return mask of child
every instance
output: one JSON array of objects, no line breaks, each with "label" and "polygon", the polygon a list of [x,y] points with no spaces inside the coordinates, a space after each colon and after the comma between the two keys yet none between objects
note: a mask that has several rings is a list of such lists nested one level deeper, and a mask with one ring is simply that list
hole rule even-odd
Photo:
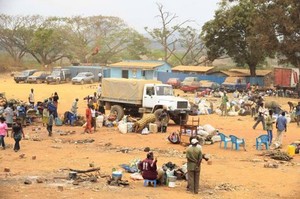
[{"label": "child", "polygon": [[48,136],[52,136],[52,128],[54,120],[53,112],[51,111],[49,114],[49,116],[47,126],[47,130],[49,134],[48,135]]},{"label": "child", "polygon": [[8,127],[6,123],[5,124],[5,119],[4,117],[0,117],[0,143],[2,146],[4,151],[5,149],[5,144],[4,139],[7,134],[8,137]]},{"label": "child", "polygon": [[15,124],[13,125],[12,130],[12,135],[15,141],[14,150],[16,152],[20,150],[20,145],[19,143],[22,138],[23,135],[23,139],[25,137],[22,126],[21,121],[21,119],[17,119]]}]

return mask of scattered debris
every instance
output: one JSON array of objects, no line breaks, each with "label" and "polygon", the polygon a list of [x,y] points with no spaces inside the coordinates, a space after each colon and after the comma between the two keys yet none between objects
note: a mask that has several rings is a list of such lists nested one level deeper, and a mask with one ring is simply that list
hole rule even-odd
[{"label": "scattered debris", "polygon": [[73,143],[80,144],[91,143],[95,141],[94,139],[85,139],[81,140],[78,140]]},{"label": "scattered debris", "polygon": [[42,178],[37,178],[36,181],[38,183],[43,183],[45,180]]},{"label": "scattered debris", "polygon": [[105,143],[105,145],[103,146],[108,147],[112,146],[112,143],[108,142],[109,143]]},{"label": "scattered debris", "polygon": [[63,191],[64,189],[64,187],[63,186],[59,186],[57,187],[59,191]]},{"label": "scattered debris", "polygon": [[274,163],[266,163],[265,165],[264,163],[264,168],[277,168],[280,166],[278,164]]},{"label": "scattered debris", "polygon": [[10,168],[4,168],[4,172],[10,172]]},{"label": "scattered debris", "polygon": [[32,184],[32,181],[28,180],[30,179],[25,179],[24,184],[28,184],[26,185]]},{"label": "scattered debris", "polygon": [[20,153],[19,158],[21,158],[21,159],[25,157],[25,154],[21,154]]},{"label": "scattered debris", "polygon": [[50,146],[53,148],[59,149],[63,148],[60,146],[54,145]]},{"label": "scattered debris", "polygon": [[276,160],[289,161],[292,159],[293,159],[293,158],[289,156],[286,152],[283,152],[279,150],[274,150],[276,151],[267,151],[262,153],[263,156],[267,156],[271,158]]},{"label": "scattered debris", "polygon": [[237,186],[235,186],[229,183],[223,183],[221,184],[216,186],[215,189],[216,190],[232,191],[235,191],[239,189],[239,187]]}]

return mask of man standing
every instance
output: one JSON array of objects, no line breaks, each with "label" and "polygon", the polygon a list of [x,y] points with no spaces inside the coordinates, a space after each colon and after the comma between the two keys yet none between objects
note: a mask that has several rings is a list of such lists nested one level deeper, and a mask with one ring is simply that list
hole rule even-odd
[{"label": "man standing", "polygon": [[188,190],[193,193],[196,194],[198,194],[199,184],[200,179],[200,175],[202,156],[202,151],[200,147],[197,147],[198,142],[199,141],[195,138],[191,140],[191,144],[192,146],[187,148],[186,155],[187,160],[188,180]]},{"label": "man standing", "polygon": [[222,97],[221,102],[222,100],[221,104],[222,116],[226,116],[227,114],[227,106],[228,98],[226,92],[227,91],[224,91],[224,95]]},{"label": "man standing", "polygon": [[50,136],[51,138],[52,134],[52,131],[54,120],[53,112],[50,111],[49,113],[49,117],[47,125],[48,136]]},{"label": "man standing", "polygon": [[31,89],[31,91],[28,98],[29,102],[33,107],[34,105],[35,100],[34,97],[34,89]]},{"label": "man standing", "polygon": [[161,126],[160,124],[161,129],[160,132],[165,133],[167,132],[168,118],[169,120],[168,115],[167,109],[168,108],[164,107],[159,117],[159,121],[161,122]]},{"label": "man standing", "polygon": [[287,129],[287,119],[285,117],[285,112],[283,112],[282,111],[281,116],[279,116],[276,123],[277,133],[276,141],[278,142],[279,146],[282,146],[282,139],[283,131],[285,131],[286,133]]},{"label": "man standing", "polygon": [[12,108],[13,105],[11,103],[5,108],[4,113],[4,114],[7,126],[10,128],[12,127],[13,123],[14,112]]},{"label": "man standing", "polygon": [[273,131],[272,133],[273,129],[273,123],[275,123],[272,116],[273,116],[273,111],[271,110],[269,110],[269,114],[266,119],[266,128],[269,139],[269,143],[271,146],[273,135]]},{"label": "man standing", "polygon": [[99,82],[102,82],[102,73],[100,72],[99,71],[98,76]]},{"label": "man standing", "polygon": [[265,113],[264,105],[265,104],[261,103],[258,109],[258,114],[256,122],[253,127],[254,131],[256,127],[260,122],[262,122],[263,130],[265,130],[265,117],[264,119]]},{"label": "man standing", "polygon": [[76,98],[72,105],[71,110],[72,113],[76,116],[77,116],[78,102],[78,98]]}]

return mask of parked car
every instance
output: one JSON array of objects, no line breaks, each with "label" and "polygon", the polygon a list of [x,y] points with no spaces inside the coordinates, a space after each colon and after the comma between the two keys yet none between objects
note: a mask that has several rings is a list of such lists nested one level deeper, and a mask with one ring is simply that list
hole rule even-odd
[{"label": "parked car", "polygon": [[236,90],[241,91],[246,90],[247,85],[245,77],[227,77],[224,82],[223,82],[221,87],[225,89],[228,92],[234,92]]},{"label": "parked car", "polygon": [[57,83],[58,84],[62,82],[69,82],[71,79],[71,71],[68,69],[58,68],[54,68],[51,74],[52,75],[47,76],[46,79],[47,84],[49,84],[53,82]]},{"label": "parked car", "polygon": [[172,85],[173,88],[180,88],[181,84],[181,82],[179,78],[169,78],[167,82],[167,84]]},{"label": "parked car", "polygon": [[198,90],[199,91],[203,91],[207,89],[214,90],[216,91],[217,90],[220,88],[220,84],[218,84],[218,83],[207,80],[201,80],[200,82],[199,80],[200,86]]},{"label": "parked car", "polygon": [[31,75],[32,75],[38,70],[34,69],[31,69],[22,71],[21,72],[14,75],[14,79],[16,83],[22,82],[26,82],[28,77]]},{"label": "parked car", "polygon": [[200,84],[197,77],[186,77],[182,83],[181,82],[181,86],[180,89],[186,93],[187,92],[196,92],[197,90],[200,86]]},{"label": "parked car", "polygon": [[94,82],[94,78],[95,78],[93,73],[89,72],[79,72],[81,73],[77,74],[77,76],[73,77],[72,80],[72,84],[80,83],[81,84],[88,83],[92,83]]},{"label": "parked car", "polygon": [[50,75],[50,72],[46,71],[38,71],[36,72],[32,75],[27,78],[27,82],[30,83],[42,83],[46,82],[46,77]]}]

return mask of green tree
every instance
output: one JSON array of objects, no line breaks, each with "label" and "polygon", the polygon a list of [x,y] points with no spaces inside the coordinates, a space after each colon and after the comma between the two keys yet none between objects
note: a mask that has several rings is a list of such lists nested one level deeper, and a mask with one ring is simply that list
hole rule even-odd
[{"label": "green tree", "polygon": [[36,60],[36,61],[42,65],[47,65],[57,61],[64,57],[68,57],[68,48],[70,44],[67,38],[67,33],[64,28],[64,27],[60,25],[62,19],[53,17],[50,17],[45,19],[42,25],[35,30],[32,38],[28,46],[28,51]]},{"label": "green tree", "polygon": [[274,52],[265,48],[268,41],[264,35],[256,32],[255,24],[259,13],[256,8],[256,4],[250,0],[238,0],[233,2],[231,1],[223,0],[219,9],[215,12],[215,16],[213,20],[209,21],[203,26],[202,37],[205,44],[208,50],[208,56],[211,61],[228,54],[237,64],[239,66],[247,65],[249,67],[251,76],[256,76],[256,67],[260,64],[264,62],[265,58],[269,56],[272,57]]},{"label": "green tree", "polygon": [[260,33],[265,35],[269,40],[269,44],[278,51],[278,57],[281,63],[290,63],[300,69],[300,0],[256,0],[259,9],[260,21],[256,24],[257,28]]},{"label": "green tree", "polygon": [[24,45],[26,42],[27,44],[28,32],[26,29],[27,24],[28,20],[27,21],[28,17],[18,16],[12,16],[1,14],[0,17],[0,46],[11,56],[14,61],[16,66],[19,66],[22,58],[23,58],[26,53],[27,49]]}]

